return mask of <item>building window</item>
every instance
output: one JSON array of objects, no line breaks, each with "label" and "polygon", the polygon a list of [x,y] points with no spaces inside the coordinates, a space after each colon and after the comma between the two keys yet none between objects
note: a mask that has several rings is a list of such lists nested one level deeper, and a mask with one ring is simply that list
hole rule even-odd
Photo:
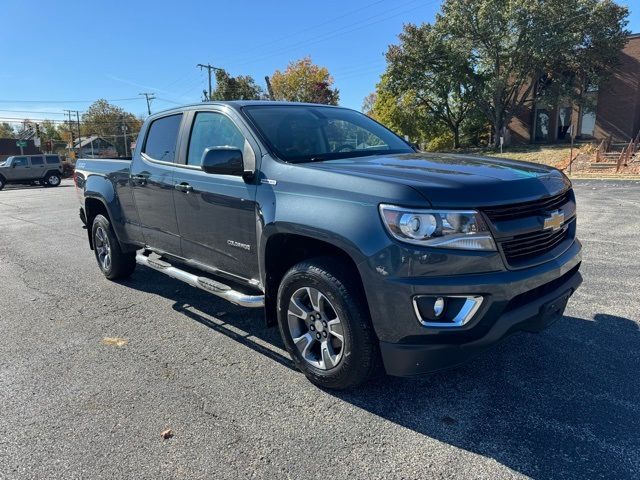
[{"label": "building window", "polygon": [[535,129],[534,140],[538,142],[544,142],[549,140],[550,116],[548,110],[544,109],[537,109],[535,117]]},{"label": "building window", "polygon": [[573,108],[569,106],[558,108],[558,132],[557,139],[559,140],[570,139],[570,132],[572,117]]},{"label": "building window", "polygon": [[594,135],[596,119],[596,115],[595,111],[591,111],[584,108],[582,108],[581,123],[580,133],[582,137],[593,137]]}]

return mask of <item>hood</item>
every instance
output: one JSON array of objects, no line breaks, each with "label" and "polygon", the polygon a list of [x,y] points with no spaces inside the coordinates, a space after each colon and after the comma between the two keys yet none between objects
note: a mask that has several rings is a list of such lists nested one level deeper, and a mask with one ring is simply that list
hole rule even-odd
[{"label": "hood", "polygon": [[527,162],[466,155],[448,154],[410,153],[411,154],[382,155],[335,160],[306,164],[310,168],[372,179],[390,181],[410,186],[419,192],[435,207],[477,207],[529,201],[556,194],[568,189],[571,182],[560,172],[554,168]]}]

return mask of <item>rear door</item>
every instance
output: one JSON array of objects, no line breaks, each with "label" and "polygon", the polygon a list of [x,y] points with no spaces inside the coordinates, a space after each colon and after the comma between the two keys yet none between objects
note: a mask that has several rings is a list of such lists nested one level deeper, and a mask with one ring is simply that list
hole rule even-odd
[{"label": "rear door", "polygon": [[44,176],[45,168],[45,162],[43,156],[31,156],[30,159],[31,167],[30,178],[35,179],[40,179]]},{"label": "rear door", "polygon": [[259,279],[256,239],[256,184],[245,182],[241,176],[209,174],[201,169],[202,156],[207,147],[230,146],[245,151],[245,139],[248,133],[240,122],[234,120],[222,110],[204,109],[189,113],[190,130],[185,130],[185,144],[182,150],[183,164],[176,169],[174,183],[180,189],[175,192],[175,203],[183,255],[186,259],[209,266],[235,277],[248,281]]},{"label": "rear door", "polygon": [[174,186],[173,181],[179,134],[183,117],[183,113],[177,113],[153,119],[146,131],[140,154],[135,156],[130,168],[130,183],[135,204],[137,209],[145,243],[154,249],[180,256],[180,242],[173,198]]}]

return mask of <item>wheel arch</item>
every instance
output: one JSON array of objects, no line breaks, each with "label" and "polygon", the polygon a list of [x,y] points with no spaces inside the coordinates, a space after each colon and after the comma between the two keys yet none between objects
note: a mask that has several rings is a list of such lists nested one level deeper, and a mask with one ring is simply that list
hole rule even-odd
[{"label": "wheel arch", "polygon": [[266,319],[268,325],[273,327],[277,322],[277,294],[280,283],[286,272],[294,265],[302,261],[318,257],[327,257],[338,258],[342,260],[341,264],[353,277],[363,296],[364,296],[364,285],[356,262],[346,249],[323,239],[314,238],[309,236],[292,233],[275,233],[266,240],[262,254],[263,263]]},{"label": "wheel arch", "polygon": [[111,222],[111,215],[104,201],[95,197],[87,197],[85,200],[84,212],[85,216],[87,229],[90,248],[94,249],[92,234],[92,227],[95,217],[100,214],[104,216]]}]

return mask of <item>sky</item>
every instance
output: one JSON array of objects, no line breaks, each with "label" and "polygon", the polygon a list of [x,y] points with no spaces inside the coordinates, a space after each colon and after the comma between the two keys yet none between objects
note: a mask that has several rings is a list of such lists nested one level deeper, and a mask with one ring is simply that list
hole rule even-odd
[{"label": "sky", "polygon": [[[207,83],[206,73],[195,66],[201,62],[224,68],[232,75],[251,75],[264,88],[264,76],[285,68],[290,61],[310,55],[314,62],[328,68],[340,93],[340,105],[360,110],[365,95],[373,91],[385,66],[384,54],[390,44],[396,43],[403,24],[432,22],[440,6],[440,0],[280,0],[276,1],[254,0],[185,0],[181,2],[162,0],[95,0],[91,1],[69,0],[0,0],[0,9],[5,20],[0,29],[0,121],[24,118],[35,120],[47,118],[63,120],[65,109],[84,111],[96,99],[103,98],[137,115],[146,114],[146,103],[140,92],[154,92],[153,112],[200,100]],[[631,9],[628,29],[640,34],[640,0],[620,1]]]}]

